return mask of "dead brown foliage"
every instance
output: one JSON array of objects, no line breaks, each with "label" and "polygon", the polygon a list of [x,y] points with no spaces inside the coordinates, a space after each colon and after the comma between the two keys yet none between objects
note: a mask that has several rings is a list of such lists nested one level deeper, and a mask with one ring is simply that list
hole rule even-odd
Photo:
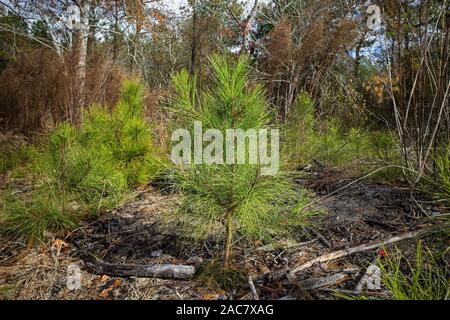
[{"label": "dead brown foliage", "polygon": [[278,107],[281,118],[286,116],[298,92],[303,90],[309,92],[319,102],[323,83],[328,80],[329,75],[339,56],[345,56],[348,49],[352,47],[357,37],[357,22],[345,16],[346,8],[338,6],[332,1],[324,1],[319,4],[313,3],[294,9],[289,14],[281,10],[278,16],[278,21],[266,37],[264,44],[263,70],[266,78],[273,103]]},{"label": "dead brown foliage", "polygon": [[[29,136],[36,132],[52,128],[56,123],[69,119],[73,101],[74,76],[73,57],[69,54],[61,58],[49,49],[41,49],[22,52],[14,62],[9,64],[0,76],[0,128],[5,131],[12,130]],[[102,54],[94,52],[91,56],[87,71],[85,98],[87,107],[94,103],[110,106],[115,103],[119,95],[121,82],[126,76],[120,67],[111,63],[111,61]]]}]

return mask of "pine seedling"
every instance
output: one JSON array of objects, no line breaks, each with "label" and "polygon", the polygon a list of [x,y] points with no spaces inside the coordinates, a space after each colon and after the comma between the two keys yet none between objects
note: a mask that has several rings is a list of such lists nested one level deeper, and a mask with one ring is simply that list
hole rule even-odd
[{"label": "pine seedling", "polygon": [[[265,176],[261,174],[261,165],[250,163],[247,156],[244,164],[197,164],[178,166],[175,171],[174,178],[182,196],[179,207],[169,218],[170,223],[174,223],[189,236],[200,240],[212,235],[225,234],[224,267],[228,267],[231,259],[234,236],[238,234],[248,239],[261,239],[265,240],[288,233],[294,226],[305,223],[300,210],[294,210],[298,196],[287,178],[280,174]],[[177,127],[191,129],[194,121],[201,121],[204,130],[217,129],[224,135],[227,129],[262,129],[269,128],[273,120],[268,103],[265,98],[261,85],[250,84],[248,72],[249,67],[247,58],[242,58],[233,63],[224,58],[216,56],[210,60],[214,74],[214,81],[209,89],[197,91],[195,81],[184,71],[174,76],[173,83],[177,91],[170,109]]]}]

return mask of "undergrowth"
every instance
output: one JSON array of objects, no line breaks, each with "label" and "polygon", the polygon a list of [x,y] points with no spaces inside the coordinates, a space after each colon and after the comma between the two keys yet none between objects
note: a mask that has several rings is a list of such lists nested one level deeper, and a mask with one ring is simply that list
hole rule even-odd
[{"label": "undergrowth", "polygon": [[417,247],[414,261],[412,262],[405,258],[399,250],[390,254],[380,265],[382,273],[382,282],[395,300],[443,300],[449,297],[450,293],[450,275],[447,267],[439,264],[430,250],[419,241]]},{"label": "undergrowth", "polygon": [[[388,132],[382,131],[373,131],[357,128],[344,129],[338,118],[328,118],[319,122],[316,118],[314,102],[307,93],[303,92],[298,97],[285,128],[284,152],[287,160],[287,166],[291,169],[301,168],[315,160],[329,167],[339,167],[352,176],[363,176],[378,168],[394,164],[402,165],[399,156],[397,138]],[[401,169],[391,167],[371,175],[370,179],[375,180],[390,181],[401,178],[402,174]]]},{"label": "undergrowth", "polygon": [[437,156],[435,161],[436,167],[436,179],[429,179],[434,185],[434,193],[436,200],[446,205],[450,206],[450,144],[445,147],[443,152],[441,155]]},{"label": "undergrowth", "polygon": [[60,234],[73,228],[80,219],[97,214],[103,210],[117,206],[131,189],[149,182],[157,173],[160,166],[159,155],[152,143],[151,128],[145,119],[143,107],[144,87],[141,82],[128,80],[124,82],[120,101],[111,112],[99,106],[93,106],[84,112],[83,120],[79,130],[66,123],[61,124],[42,142],[26,166],[33,178],[33,189],[31,193],[11,195],[6,194],[2,213],[6,231],[14,236],[25,240],[34,239],[42,239],[46,232]]},{"label": "undergrowth", "polygon": [[222,268],[221,261],[216,260],[204,265],[200,267],[197,274],[196,279],[203,284],[204,289],[205,293],[210,292],[216,292],[221,290],[225,291],[229,291],[247,285],[247,275],[244,269],[236,268]]},{"label": "undergrowth", "polygon": [[25,197],[13,197],[9,196],[6,200],[3,208],[6,214],[2,215],[2,230],[13,237],[29,241],[31,243],[42,240],[50,233],[55,236],[62,236],[68,232],[75,228],[80,218],[78,214],[79,207],[74,203],[75,199],[71,199],[67,196],[60,194],[55,190],[47,189],[37,191]]},{"label": "undergrowth", "polygon": [[25,139],[23,137],[6,133],[8,134],[0,134],[0,174],[5,174],[14,170],[14,169],[30,160],[32,156],[32,151],[28,144],[27,146]]},{"label": "undergrowth", "polygon": [[[445,252],[441,255],[436,254],[435,250],[431,251],[427,246],[422,244],[422,240],[418,240],[415,252],[406,254],[396,247],[392,250],[384,250],[387,254],[381,259],[377,259],[377,265],[380,267],[382,288],[386,290],[391,299],[396,300],[444,300],[450,298],[450,275],[448,267],[448,260],[444,259],[448,252]],[[366,300],[379,299],[375,296],[371,296],[370,293],[350,295],[336,291],[335,296],[342,299],[349,300]]]}]

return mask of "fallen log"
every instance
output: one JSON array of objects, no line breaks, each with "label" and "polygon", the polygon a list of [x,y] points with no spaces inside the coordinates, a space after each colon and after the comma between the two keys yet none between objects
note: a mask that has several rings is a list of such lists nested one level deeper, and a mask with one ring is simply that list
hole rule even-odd
[{"label": "fallen log", "polygon": [[170,279],[189,280],[195,275],[195,267],[192,266],[167,264],[159,265],[145,265],[123,264],[114,264],[90,260],[92,261],[85,261],[85,266],[90,269],[99,274],[117,277],[122,277],[155,278]]},{"label": "fallen log", "polygon": [[361,245],[356,247],[341,250],[323,255],[309,261],[297,267],[291,271],[292,275],[311,267],[317,263],[321,263],[331,261],[357,253],[378,248],[404,240],[409,239],[415,238],[419,236],[425,231],[420,230],[393,237],[384,241],[376,243],[368,244]]}]

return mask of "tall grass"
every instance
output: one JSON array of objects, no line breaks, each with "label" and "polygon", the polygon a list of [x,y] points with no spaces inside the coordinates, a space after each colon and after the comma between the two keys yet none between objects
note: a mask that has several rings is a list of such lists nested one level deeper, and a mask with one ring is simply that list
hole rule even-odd
[{"label": "tall grass", "polygon": [[382,280],[387,289],[395,300],[443,300],[449,297],[450,291],[450,275],[448,269],[444,266],[439,265],[427,247],[423,248],[422,242],[419,240],[416,250],[414,263],[407,259],[398,251],[389,255],[380,265],[382,273]]},{"label": "tall grass", "polygon": [[448,205],[450,205],[450,144],[444,148],[444,152],[436,158],[436,173],[437,171],[436,182],[435,195],[438,201],[444,202]]},{"label": "tall grass", "polygon": [[[284,152],[287,166],[292,169],[302,167],[316,160],[323,164],[333,167],[339,167],[352,175],[363,176],[374,169],[391,164],[401,164],[399,157],[397,138],[388,132],[378,131],[370,131],[357,128],[344,129],[338,118],[328,118],[318,121],[315,114],[315,103],[307,93],[301,92],[298,96],[285,128]],[[384,180],[401,177],[401,171],[397,169],[389,169],[379,173],[377,177],[372,176],[372,178],[380,178]]]}]

